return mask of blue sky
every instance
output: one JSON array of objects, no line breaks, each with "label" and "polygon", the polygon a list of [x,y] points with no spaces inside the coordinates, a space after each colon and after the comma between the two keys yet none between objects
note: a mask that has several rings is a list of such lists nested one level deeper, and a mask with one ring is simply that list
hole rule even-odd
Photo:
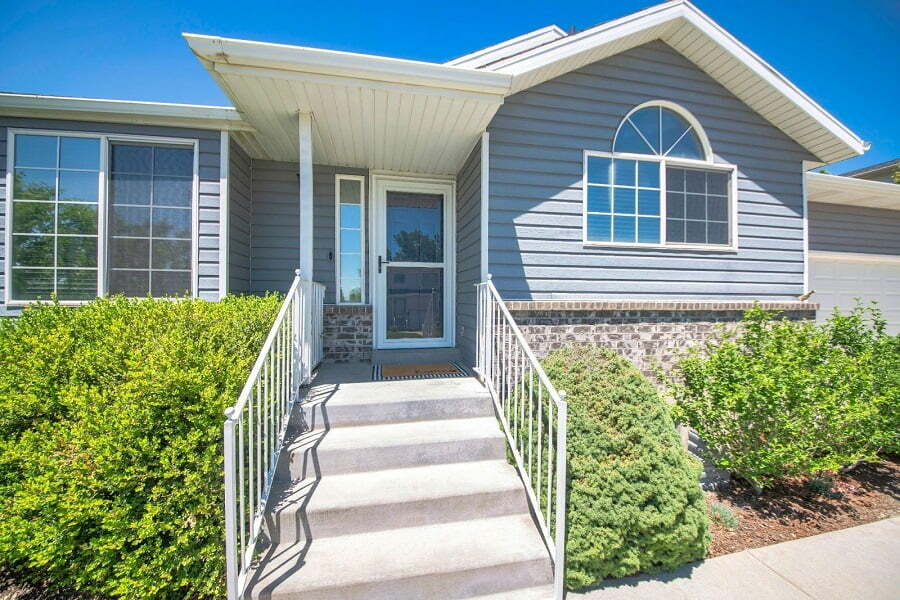
[{"label": "blue sky", "polygon": [[[439,62],[551,23],[581,29],[656,4],[653,0],[534,1],[524,0],[478,0],[390,2],[322,1],[269,2],[264,0],[165,2],[155,0],[99,2],[83,1],[0,0],[5,15],[0,24],[0,90],[77,96],[227,105],[226,98],[192,55],[179,34],[189,32],[320,47]],[[900,55],[900,3],[896,0],[694,0],[697,5],[786,76],[873,146],[867,155],[830,167],[836,173],[900,156],[900,77],[897,73],[897,60]]]}]

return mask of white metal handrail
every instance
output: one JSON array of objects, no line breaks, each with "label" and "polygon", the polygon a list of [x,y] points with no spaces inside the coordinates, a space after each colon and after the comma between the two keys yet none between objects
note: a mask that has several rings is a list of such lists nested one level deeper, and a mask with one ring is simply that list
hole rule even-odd
[{"label": "white metal handrail", "polygon": [[564,585],[566,498],[566,442],[567,408],[564,391],[558,392],[544,371],[492,282],[490,273],[485,281],[477,285],[477,306],[476,369],[492,397],[517,469],[526,487],[526,492],[554,565],[554,597],[562,600]]},{"label": "white metal handrail", "polygon": [[238,600],[243,593],[254,554],[255,545],[263,523],[264,512],[292,408],[299,396],[300,386],[309,382],[313,370],[323,359],[323,317],[324,285],[302,279],[296,270],[295,277],[235,405],[226,409],[224,427],[224,455],[227,600]]}]

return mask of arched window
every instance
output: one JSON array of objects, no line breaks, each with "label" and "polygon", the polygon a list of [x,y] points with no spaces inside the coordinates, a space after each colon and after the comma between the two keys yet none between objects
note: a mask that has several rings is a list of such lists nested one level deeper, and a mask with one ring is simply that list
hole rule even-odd
[{"label": "arched window", "polygon": [[632,111],[622,122],[616,134],[612,151],[620,153],[650,154],[700,160],[708,160],[696,130],[687,120],[672,109],[658,105],[650,105]]},{"label": "arched window", "polygon": [[669,102],[657,101],[635,107],[621,120],[612,145],[613,152],[585,151],[584,196],[584,243],[594,245],[624,245],[736,249],[736,237],[734,230],[735,166],[713,163],[711,148],[701,125],[689,112]]}]

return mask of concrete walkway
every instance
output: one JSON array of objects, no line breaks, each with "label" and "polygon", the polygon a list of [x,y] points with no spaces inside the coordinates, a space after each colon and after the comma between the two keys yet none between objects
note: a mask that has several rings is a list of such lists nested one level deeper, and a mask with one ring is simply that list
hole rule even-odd
[{"label": "concrete walkway", "polygon": [[611,600],[750,600],[900,600],[900,517],[719,557],[692,564],[667,573],[615,580],[584,594],[568,593],[568,599]]}]

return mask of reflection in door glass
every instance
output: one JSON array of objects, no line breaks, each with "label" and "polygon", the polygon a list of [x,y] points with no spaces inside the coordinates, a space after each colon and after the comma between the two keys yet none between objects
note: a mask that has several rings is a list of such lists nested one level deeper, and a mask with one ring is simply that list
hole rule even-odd
[{"label": "reflection in door glass", "polygon": [[387,267],[387,339],[422,338],[443,338],[443,268]]},{"label": "reflection in door glass", "polygon": [[386,195],[387,260],[399,262],[443,262],[442,238],[443,224],[443,196],[439,194],[388,191]]}]

